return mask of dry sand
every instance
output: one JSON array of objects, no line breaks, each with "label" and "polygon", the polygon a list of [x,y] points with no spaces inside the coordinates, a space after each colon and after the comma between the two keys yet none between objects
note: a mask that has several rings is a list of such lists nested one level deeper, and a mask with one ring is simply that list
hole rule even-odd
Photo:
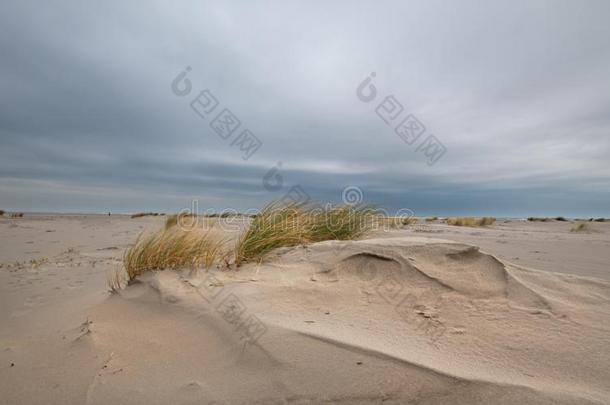
[{"label": "dry sand", "polygon": [[0,402],[10,404],[200,404],[281,403],[548,404],[609,404],[610,394],[610,223],[592,223],[593,233],[572,233],[570,223],[501,222],[486,228],[460,228],[435,223],[373,234],[370,239],[352,242],[324,242],[304,247],[277,250],[261,267],[250,263],[235,271],[149,273],[119,294],[108,294],[105,274],[121,266],[121,254],[143,229],[161,227],[163,219],[96,216],[27,216],[22,219],[0,219]]}]

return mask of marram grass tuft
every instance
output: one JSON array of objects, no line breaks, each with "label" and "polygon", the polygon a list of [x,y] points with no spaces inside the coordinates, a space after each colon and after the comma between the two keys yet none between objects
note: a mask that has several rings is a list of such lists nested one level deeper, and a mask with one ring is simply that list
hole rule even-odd
[{"label": "marram grass tuft", "polygon": [[348,240],[357,238],[363,235],[371,229],[373,217],[373,210],[367,206],[356,206],[348,205],[337,207],[318,208],[301,204],[283,204],[279,202],[269,203],[253,220],[238,242],[235,251],[235,263],[239,265],[247,261],[261,260],[266,255],[275,248],[295,246],[301,244],[330,240]]},{"label": "marram grass tuft", "polygon": [[476,227],[483,226],[491,225],[495,223],[496,219],[492,217],[472,218],[474,217],[460,217],[456,218],[448,218],[446,222],[448,225]]},{"label": "marram grass tuft", "polygon": [[133,246],[126,251],[123,260],[125,268],[130,280],[147,271],[168,269],[185,268],[196,269],[202,267],[208,268],[213,265],[221,251],[223,245],[223,241],[213,236],[210,231],[204,231],[199,229],[185,230],[175,227],[150,234],[140,236]]}]

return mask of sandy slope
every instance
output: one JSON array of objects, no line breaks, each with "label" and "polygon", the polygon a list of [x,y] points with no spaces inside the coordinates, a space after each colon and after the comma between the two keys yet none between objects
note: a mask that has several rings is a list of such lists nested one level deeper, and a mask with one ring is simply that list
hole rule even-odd
[{"label": "sandy slope", "polygon": [[[265,403],[563,404],[610,402],[610,283],[601,279],[535,270],[499,259],[506,251],[481,252],[477,247],[455,241],[443,227],[429,239],[414,231],[400,231],[357,242],[325,242],[305,247],[278,250],[263,266],[247,265],[236,271],[188,272],[162,272],[148,275],[116,296],[105,293],[105,272],[118,265],[122,247],[132,241],[141,227],[160,226],[159,219],[91,218],[3,221],[0,230],[2,245],[2,298],[0,342],[0,392],[6,403],[41,403],[140,404]],[[34,249],[49,260],[7,267],[9,262],[26,254],[18,249]],[[46,239],[46,228],[56,229],[56,240],[78,239],[70,253]],[[541,223],[535,230],[579,242],[585,236],[560,232]],[[599,272],[593,259],[571,273]],[[594,238],[608,242],[605,227]],[[35,242],[24,248],[19,242],[25,238]],[[475,232],[496,232],[499,226]]]}]

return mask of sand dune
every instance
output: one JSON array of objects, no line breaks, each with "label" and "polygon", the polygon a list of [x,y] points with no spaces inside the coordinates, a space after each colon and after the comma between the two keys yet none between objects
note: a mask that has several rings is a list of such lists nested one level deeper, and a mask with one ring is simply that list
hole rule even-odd
[{"label": "sand dune", "polygon": [[[145,274],[118,295],[104,293],[103,276],[123,250],[106,249],[95,244],[83,244],[71,261],[63,254],[54,255],[38,269],[3,270],[3,310],[0,359],[0,389],[8,403],[85,403],[89,404],[156,403],[201,404],[265,403],[570,404],[604,404],[610,402],[610,345],[610,283],[602,279],[537,270],[516,265],[470,244],[401,231],[387,237],[345,242],[332,241],[278,250],[262,265],[246,264],[238,270],[201,272],[168,271]],[[50,273],[81,277],[82,283],[75,289],[58,282]],[[8,281],[30,276],[32,284],[8,285]],[[107,232],[111,227],[97,222],[97,230]],[[67,291],[52,295],[56,285]],[[61,268],[60,263],[82,263]],[[158,226],[152,218],[146,225]]]}]

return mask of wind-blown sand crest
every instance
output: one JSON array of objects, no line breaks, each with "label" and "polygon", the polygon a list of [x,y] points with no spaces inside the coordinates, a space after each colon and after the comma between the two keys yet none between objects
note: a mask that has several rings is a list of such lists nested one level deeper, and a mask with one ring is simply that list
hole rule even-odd
[{"label": "wind-blown sand crest", "polygon": [[[610,300],[610,286],[603,281],[531,271],[503,262],[468,245],[423,238],[398,238],[344,242],[325,242],[306,247],[279,250],[267,265],[247,265],[237,272],[213,272],[195,275],[161,272],[140,277],[139,283],[98,306],[93,313],[94,330],[90,338],[94,345],[112,352],[111,366],[122,369],[121,375],[104,375],[92,384],[88,394],[89,403],[156,402],[161,398],[184,401],[202,397],[226,403],[254,402],[351,403],[415,401],[419,403],[605,403],[608,399],[608,322],[608,307]],[[266,325],[267,330],[254,345],[243,342],[237,329],[217,310],[217,304],[232,294]],[[208,301],[200,292],[202,282],[212,289],[218,295]],[[127,401],[125,394],[140,386]]]},{"label": "wind-blown sand crest", "polygon": [[[143,275],[120,293],[109,295],[105,290],[106,272],[120,268],[120,256],[144,225],[162,225],[155,219],[134,220],[114,218],[32,219],[11,230],[23,241],[34,262],[5,268],[0,272],[3,282],[0,341],[0,390],[6,403],[169,404],[381,403],[454,404],[605,404],[610,402],[610,282],[600,279],[569,274],[530,269],[512,262],[485,252],[472,245],[445,239],[408,236],[387,237],[345,242],[332,241],[275,250],[262,264],[252,263],[230,270],[152,272]],[[507,239],[532,224],[510,224],[477,231],[477,238]],[[549,232],[550,238],[568,238],[573,247],[583,238],[597,239],[596,247],[607,243],[604,234],[575,235]],[[4,242],[6,258],[24,256],[10,240]],[[594,262],[573,272],[601,272]],[[549,230],[554,224],[534,224]],[[445,225],[433,228],[445,233]]]}]

